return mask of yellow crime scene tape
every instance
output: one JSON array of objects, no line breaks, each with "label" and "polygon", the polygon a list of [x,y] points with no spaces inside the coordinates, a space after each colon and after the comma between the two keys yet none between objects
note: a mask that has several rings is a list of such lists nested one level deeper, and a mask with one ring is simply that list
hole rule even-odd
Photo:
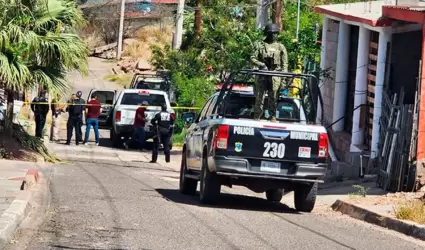
[{"label": "yellow crime scene tape", "polygon": [[[53,103],[45,102],[23,102],[23,104],[30,104],[28,105],[36,104],[40,104],[49,105],[53,104],[55,105],[72,106],[97,106],[94,104],[81,104],[65,103],[61,103],[57,102]],[[173,109],[180,109],[193,110],[197,110],[201,108],[197,107],[191,107],[177,106],[175,107],[170,107]],[[104,107],[107,106],[116,106],[112,104],[102,104],[100,105]],[[161,106],[157,106],[151,105],[153,106],[138,106],[141,107],[145,107],[143,108],[152,107],[159,107]]]}]

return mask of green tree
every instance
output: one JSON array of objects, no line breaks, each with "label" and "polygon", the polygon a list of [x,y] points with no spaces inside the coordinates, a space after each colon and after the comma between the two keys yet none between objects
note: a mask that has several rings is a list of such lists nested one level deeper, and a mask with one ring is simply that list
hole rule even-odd
[{"label": "green tree", "polygon": [[5,90],[7,94],[6,132],[8,136],[12,136],[12,128],[14,93],[23,91],[26,89],[42,85],[52,93],[64,93],[69,87],[66,77],[66,72],[75,69],[82,72],[86,71],[88,51],[86,45],[75,32],[77,28],[85,22],[82,13],[77,9],[75,1],[71,0],[0,0],[0,43],[0,84]]},{"label": "green tree", "polygon": [[[171,50],[169,46],[163,48],[155,47],[153,51],[152,64],[158,68],[170,70],[172,74],[177,74],[187,80],[194,79],[205,79],[203,84],[211,84],[215,82],[209,79],[221,79],[224,73],[241,68],[250,67],[250,57],[255,43],[264,39],[262,31],[255,28],[256,16],[256,1],[221,0],[217,1],[205,0],[201,3],[202,13],[202,32],[200,37],[196,38],[194,30],[194,12],[185,12],[184,21],[185,34],[183,38],[181,49],[177,51]],[[320,53],[320,46],[317,42],[317,37],[321,30],[322,17],[313,10],[314,6],[322,4],[329,4],[332,0],[301,1],[299,40],[295,42],[297,21],[297,1],[285,1],[282,7],[283,18],[282,31],[278,38],[287,48],[288,54],[289,70],[295,70],[299,61],[305,59],[319,63]],[[235,7],[240,7],[243,16],[234,15]],[[348,2],[353,0],[334,0],[340,2]],[[187,5],[192,5],[194,1],[188,1]],[[189,91],[188,87],[182,92]],[[198,81],[201,85],[203,81]]]}]

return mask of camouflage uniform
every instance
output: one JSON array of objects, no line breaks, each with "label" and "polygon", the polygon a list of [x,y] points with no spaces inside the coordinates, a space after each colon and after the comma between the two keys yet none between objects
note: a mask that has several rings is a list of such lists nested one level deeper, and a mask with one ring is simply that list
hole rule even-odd
[{"label": "camouflage uniform", "polygon": [[[287,72],[288,68],[287,53],[286,49],[284,45],[276,41],[269,40],[258,45],[251,58],[252,63],[257,67],[261,69],[275,71],[282,71]],[[262,115],[264,102],[264,96],[266,89],[268,94],[268,108],[271,120],[276,118],[276,105],[282,85],[284,84],[284,78],[280,77],[271,77],[259,76],[254,87],[254,91],[256,95],[256,99],[254,109],[254,118],[259,120]],[[273,24],[268,24],[265,31],[269,34],[278,33],[277,27]]]}]

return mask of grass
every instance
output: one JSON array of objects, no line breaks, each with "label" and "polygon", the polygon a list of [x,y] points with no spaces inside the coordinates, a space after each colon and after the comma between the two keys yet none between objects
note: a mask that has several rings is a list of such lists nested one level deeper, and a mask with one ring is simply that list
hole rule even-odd
[{"label": "grass", "polygon": [[172,39],[172,26],[167,26],[162,29],[158,26],[146,26],[136,31],[134,37],[135,41],[130,44],[125,46],[123,53],[123,56],[128,56],[134,58],[139,58],[147,60],[151,59],[151,53],[150,46],[154,44],[159,45],[163,45],[171,43]]},{"label": "grass", "polygon": [[186,136],[186,131],[184,131],[178,134],[174,134],[173,137],[173,146],[183,146],[184,142],[185,134]]},{"label": "grass", "polygon": [[425,205],[423,201],[419,200],[413,200],[399,204],[394,208],[394,212],[397,219],[413,221],[421,224],[425,224]]},{"label": "grass", "polygon": [[351,187],[359,189],[355,192],[351,193],[348,194],[350,198],[351,198],[364,197],[362,198],[366,197],[367,193],[370,188],[366,188],[360,185],[354,185]]},{"label": "grass", "polygon": [[109,81],[114,82],[124,87],[128,87],[131,81],[133,76],[130,74],[123,74],[117,75],[113,74],[105,77],[104,79]]}]

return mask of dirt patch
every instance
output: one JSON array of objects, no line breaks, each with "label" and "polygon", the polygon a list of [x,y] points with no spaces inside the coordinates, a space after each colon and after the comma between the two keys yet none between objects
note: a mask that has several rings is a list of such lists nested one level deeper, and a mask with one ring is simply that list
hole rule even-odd
[{"label": "dirt patch", "polygon": [[395,218],[402,220],[412,221],[421,224],[425,224],[425,211],[424,192],[420,192],[410,193],[403,192],[386,194],[387,195],[369,197],[353,196],[350,197],[350,203],[366,208],[369,210]]},{"label": "dirt patch", "polygon": [[424,192],[409,193],[405,192],[399,192],[397,193],[390,193],[385,195],[379,196],[368,197],[368,196],[364,197],[358,196],[351,196],[350,199],[350,203],[361,205],[371,206],[376,205],[395,205],[401,203],[420,199],[424,196]]},{"label": "dirt patch", "polygon": [[23,148],[22,146],[17,139],[13,138],[6,138],[4,135],[0,134],[0,158],[2,158],[12,160],[16,160],[33,162],[37,162],[37,158],[38,154],[28,149]]}]

